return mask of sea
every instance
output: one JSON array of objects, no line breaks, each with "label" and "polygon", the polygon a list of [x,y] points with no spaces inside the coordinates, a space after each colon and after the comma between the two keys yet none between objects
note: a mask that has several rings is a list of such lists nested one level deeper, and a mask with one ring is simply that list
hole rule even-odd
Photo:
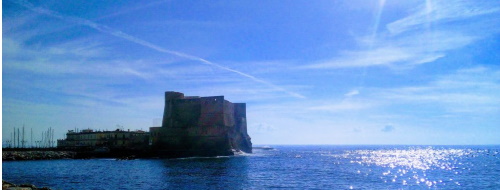
[{"label": "sea", "polygon": [[2,162],[2,179],[16,184],[29,183],[41,187],[49,187],[53,189],[500,189],[500,146],[372,146],[360,145],[354,146],[308,145],[306,146],[272,146],[272,149],[254,149],[254,153],[227,157],[207,158],[199,157],[176,159],[146,159],[126,160],[104,159],[75,159]]}]

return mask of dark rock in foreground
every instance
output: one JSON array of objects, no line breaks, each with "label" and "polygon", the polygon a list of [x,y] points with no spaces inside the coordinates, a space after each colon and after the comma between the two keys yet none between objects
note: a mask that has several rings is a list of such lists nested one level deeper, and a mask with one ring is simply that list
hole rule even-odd
[{"label": "dark rock in foreground", "polygon": [[51,190],[51,189],[47,187],[37,188],[35,185],[31,184],[24,184],[18,185],[5,181],[2,180],[2,190]]}]

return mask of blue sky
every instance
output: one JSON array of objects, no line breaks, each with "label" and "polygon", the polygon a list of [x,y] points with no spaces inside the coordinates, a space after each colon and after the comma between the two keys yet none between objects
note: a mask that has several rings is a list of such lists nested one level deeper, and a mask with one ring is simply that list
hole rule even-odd
[{"label": "blue sky", "polygon": [[56,128],[56,138],[62,138],[67,130],[76,128],[115,129],[118,124],[126,129],[146,129],[161,122],[164,91],[178,91],[189,95],[208,96],[223,95],[230,101],[247,103],[248,130],[254,144],[500,144],[500,5],[500,1],[398,1],[394,0],[296,1],[91,1],[39,1],[3,0],[2,47],[3,107],[2,136],[4,141],[10,138],[13,127],[33,128],[36,134],[50,127]]}]

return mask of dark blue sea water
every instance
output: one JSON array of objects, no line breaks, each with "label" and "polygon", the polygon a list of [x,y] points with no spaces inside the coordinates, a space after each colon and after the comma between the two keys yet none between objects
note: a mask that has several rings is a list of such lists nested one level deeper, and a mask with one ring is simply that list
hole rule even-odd
[{"label": "dark blue sea water", "polygon": [[500,146],[274,146],[275,150],[255,150],[254,154],[230,157],[171,159],[144,159],[121,161],[111,159],[68,160],[2,162],[3,179],[15,183],[30,183],[55,189],[267,189],[272,188],[295,189],[500,189]]}]

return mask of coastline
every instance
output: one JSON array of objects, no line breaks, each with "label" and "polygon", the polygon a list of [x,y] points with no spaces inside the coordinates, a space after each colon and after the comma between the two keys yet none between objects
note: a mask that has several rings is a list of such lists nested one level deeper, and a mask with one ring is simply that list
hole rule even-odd
[{"label": "coastline", "polygon": [[2,151],[2,161],[11,161],[32,160],[42,160],[63,159],[71,159],[76,157],[77,153],[72,151],[68,151],[48,150],[50,151],[44,150],[32,150],[24,151],[14,150],[11,150],[7,151]]},{"label": "coastline", "polygon": [[121,149],[117,149],[111,150],[107,152],[101,152],[85,150],[62,150],[52,149],[48,150],[24,149],[15,149],[5,150],[5,148],[2,152],[2,161],[18,161],[41,160],[71,159],[81,159],[104,158],[115,158],[118,160],[130,160],[138,158],[179,158],[194,157],[198,156],[205,157],[228,156],[234,155],[234,152],[229,152],[223,155],[217,154],[210,152],[203,152],[206,154],[195,153],[187,151],[169,152],[157,152],[149,150],[139,150]]}]

